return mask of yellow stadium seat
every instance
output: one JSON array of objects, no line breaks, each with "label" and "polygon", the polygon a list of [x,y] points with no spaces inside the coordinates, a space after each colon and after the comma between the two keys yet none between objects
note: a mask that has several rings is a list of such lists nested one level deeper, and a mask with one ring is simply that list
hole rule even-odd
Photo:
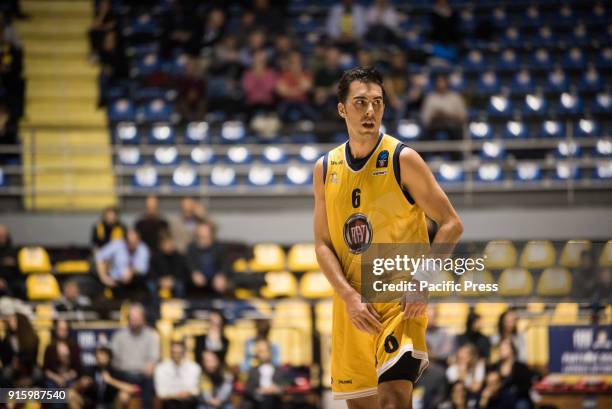
[{"label": "yellow stadium seat", "polygon": [[162,302],[160,306],[160,314],[162,319],[173,322],[179,321],[184,319],[185,313],[185,302],[181,300],[176,299],[174,300],[167,300]]},{"label": "yellow stadium seat", "polygon": [[[476,284],[494,284],[494,279],[492,275],[487,269],[480,271],[473,271],[467,272],[460,277],[460,281],[462,285],[462,289],[467,287],[463,286],[464,281],[471,281]],[[470,297],[477,296],[490,295],[492,292],[480,291],[474,291],[470,290],[468,291],[462,291],[459,295]]]},{"label": "yellow stadium seat", "polygon": [[539,279],[537,287],[537,294],[541,296],[551,296],[555,297],[560,296],[565,296],[570,294],[572,286],[572,277],[570,272],[566,269],[562,267],[552,267],[545,269]]},{"label": "yellow stadium seat", "polygon": [[48,252],[42,247],[36,246],[38,247],[23,247],[18,253],[18,262],[20,270],[23,274],[42,273],[49,273],[52,269]]},{"label": "yellow stadium seat", "polygon": [[544,303],[539,302],[536,302],[532,303],[527,303],[526,308],[527,306],[527,312],[531,314],[541,314],[545,312],[546,308],[546,304]]},{"label": "yellow stadium seat", "polygon": [[565,245],[561,253],[559,264],[563,267],[570,268],[575,268],[579,266],[580,262],[580,258],[583,251],[591,249],[591,242],[587,240],[569,240]]},{"label": "yellow stadium seat", "polygon": [[331,298],[326,300],[322,300],[317,303],[315,307],[315,315],[316,319],[315,323],[317,332],[321,334],[331,334],[332,330],[333,308],[333,304]]},{"label": "yellow stadium seat", "polygon": [[[452,273],[445,271],[440,271],[442,272],[435,273],[433,277],[427,282],[430,284],[440,284],[446,281],[454,281],[455,277]],[[430,291],[429,294],[430,297],[444,297],[453,295],[453,291]]]},{"label": "yellow stadium seat", "polygon": [[278,272],[272,272],[266,273],[265,277],[266,285],[261,290],[261,294],[264,298],[287,297],[292,297],[297,295],[298,286],[296,277],[292,273],[284,271],[280,271]]},{"label": "yellow stadium seat", "polygon": [[303,272],[313,270],[318,270],[319,268],[318,262],[316,256],[314,244],[306,243],[299,243],[294,245],[289,249],[287,257],[288,267],[289,270],[295,272]]},{"label": "yellow stadium seat", "polygon": [[603,249],[599,258],[599,265],[603,267],[612,267],[612,240],[608,240]]},{"label": "yellow stadium seat", "polygon": [[242,273],[247,271],[248,269],[248,265],[247,261],[243,258],[237,258],[233,263],[232,267],[234,272],[238,273]]},{"label": "yellow stadium seat", "polygon": [[465,303],[440,303],[435,306],[437,310],[437,325],[441,327],[447,327],[451,333],[456,333],[462,332],[465,328],[466,320],[469,310],[469,304]]},{"label": "yellow stadium seat", "polygon": [[69,260],[65,261],[59,262],[55,264],[55,270],[57,274],[88,274],[90,269],[89,261],[85,260]]},{"label": "yellow stadium seat", "polygon": [[487,268],[496,270],[514,267],[516,264],[517,254],[516,249],[512,242],[505,240],[500,240],[498,241],[492,241],[488,242],[484,250],[485,264]]},{"label": "yellow stadium seat", "polygon": [[579,307],[577,303],[558,303],[555,307],[551,321],[551,323],[556,324],[574,324],[578,323]]},{"label": "yellow stadium seat", "polygon": [[474,311],[481,316],[482,326],[491,329],[493,329],[496,333],[499,317],[502,313],[508,309],[508,305],[505,303],[492,303],[484,302],[475,305]]},{"label": "yellow stadium seat", "polygon": [[540,240],[538,241],[529,241],[525,246],[521,255],[520,262],[520,266],[529,269],[542,269],[552,267],[555,262],[555,250],[552,243],[547,240]]},{"label": "yellow stadium seat", "polygon": [[235,295],[237,299],[242,300],[249,300],[255,298],[256,298],[256,294],[254,291],[244,288],[238,288],[236,289],[235,290]]},{"label": "yellow stadium seat", "polygon": [[253,249],[254,257],[249,263],[251,271],[256,272],[262,272],[283,270],[285,268],[286,260],[285,254],[282,248],[276,244],[256,244]]},{"label": "yellow stadium seat", "polygon": [[312,343],[311,311],[310,306],[307,302],[297,299],[289,299],[278,302],[272,320],[272,327],[270,335],[270,339],[280,345],[281,357],[281,362],[296,365],[309,365],[312,361]]},{"label": "yellow stadium seat", "polygon": [[527,296],[531,295],[533,288],[533,278],[529,271],[523,268],[517,268],[512,268],[506,269],[501,273],[499,281],[499,296]]},{"label": "yellow stadium seat", "polygon": [[333,289],[332,287],[323,273],[319,271],[312,271],[304,274],[300,281],[300,296],[311,299],[331,297],[333,294]]},{"label": "yellow stadium seat", "polygon": [[28,299],[33,301],[54,300],[61,296],[60,289],[56,279],[52,274],[46,273],[48,274],[33,274],[28,276],[26,280],[26,286]]}]

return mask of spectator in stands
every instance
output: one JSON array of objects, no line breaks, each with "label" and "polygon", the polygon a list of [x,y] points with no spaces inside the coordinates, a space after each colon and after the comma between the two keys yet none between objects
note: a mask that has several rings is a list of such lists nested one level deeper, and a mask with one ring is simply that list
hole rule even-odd
[{"label": "spectator in stands", "polygon": [[136,222],[135,227],[143,241],[152,252],[157,252],[159,248],[159,244],[161,236],[169,231],[169,224],[159,212],[159,202],[157,196],[151,195],[145,199],[145,214]]},{"label": "spectator in stands", "polygon": [[95,352],[95,356],[96,362],[94,367],[89,370],[81,383],[83,391],[84,405],[84,409],[127,409],[129,402],[131,396],[139,392],[138,386],[127,383],[120,380],[116,372],[111,365],[112,359],[112,350],[104,346],[99,346]]},{"label": "spectator in stands", "polygon": [[362,48],[357,51],[357,53],[356,57],[357,61],[356,65],[364,67],[369,67],[374,65],[374,59],[372,53],[370,49]]},{"label": "spectator in stands", "polygon": [[517,408],[521,408],[517,406],[510,390],[503,387],[500,375],[497,371],[492,371],[487,374],[485,386],[482,391],[479,401],[479,408],[484,409],[494,409]]},{"label": "spectator in stands", "polygon": [[215,46],[208,70],[207,104],[213,111],[221,111],[229,114],[234,113],[240,110],[242,95],[241,77],[242,73],[242,65],[240,61],[240,52],[238,46],[238,41],[236,35],[227,35]]},{"label": "spectator in stands", "polygon": [[199,38],[196,38],[195,33],[198,27],[197,15],[191,2],[184,0],[178,0],[173,3],[174,7],[169,10],[164,17],[162,24],[162,47],[161,49],[163,58],[170,58],[175,50],[181,50],[194,56],[199,55]]},{"label": "spectator in stands", "polygon": [[366,13],[364,8],[359,4],[354,4],[353,0],[343,0],[341,4],[334,5],[330,10],[327,18],[326,27],[326,33],[342,50],[351,52],[355,50],[357,44],[361,39],[365,33],[367,28]]},{"label": "spectator in stands", "polygon": [[10,380],[13,387],[31,387],[36,385],[40,382],[42,375],[36,364],[39,343],[39,339],[27,315],[19,311],[15,301],[7,297],[3,297],[0,301],[0,317],[4,322],[4,337],[0,342],[0,356],[1,368],[4,378]]},{"label": "spectator in stands", "polygon": [[459,347],[469,343],[475,346],[478,354],[481,358],[488,359],[490,352],[490,340],[480,331],[481,327],[481,316],[471,310],[467,317],[466,324],[466,331],[462,334],[457,336],[456,342],[456,346]]},{"label": "spectator in stands", "polygon": [[77,313],[77,317],[80,312],[91,310],[91,301],[88,297],[81,294],[80,288],[78,283],[75,279],[71,279],[64,282],[62,295],[60,299],[56,301],[55,306],[56,311],[65,312]]},{"label": "spectator in stands", "polygon": [[133,229],[127,229],[126,239],[113,240],[101,248],[95,255],[96,264],[98,277],[103,285],[111,288],[132,289],[143,283],[144,277],[148,272],[149,268],[150,254],[148,247],[140,239],[138,232]]},{"label": "spectator in stands", "polygon": [[278,366],[272,363],[271,346],[268,340],[258,340],[255,347],[256,351],[256,357],[259,364],[249,370],[247,382],[247,393],[253,404],[254,409],[273,409],[280,406],[280,397],[283,389],[283,378]]},{"label": "spectator in stands", "polygon": [[594,301],[600,305],[607,305],[611,304],[612,298],[612,270],[608,267],[600,267],[598,274],[598,281],[592,296]]},{"label": "spectator in stands", "polygon": [[426,408],[438,408],[444,401],[448,394],[449,386],[446,379],[445,368],[444,364],[437,363],[440,361],[435,354],[435,350],[431,349],[428,341],[427,348],[429,361],[429,365],[419,379],[418,386],[424,389],[421,395],[421,407]]},{"label": "spectator in stands", "polygon": [[[77,394],[75,387],[80,379],[82,372],[80,350],[76,342],[69,337],[70,326],[67,320],[60,319],[55,321],[53,326],[50,344],[45,348],[43,368],[45,379],[45,387],[50,388],[70,388],[72,394]],[[75,396],[74,400],[81,400],[80,396]],[[60,409],[64,405],[59,405]]]},{"label": "spectator in stands", "polygon": [[185,257],[176,250],[172,237],[166,234],[162,239],[159,252],[153,255],[151,262],[150,275],[151,279],[147,283],[153,299],[158,300],[160,296],[163,298],[182,298],[185,294],[185,282],[188,277],[189,273]]},{"label": "spectator in stands", "polygon": [[155,369],[154,378],[156,393],[161,400],[163,409],[195,409],[197,405],[197,397],[199,394],[199,384],[201,372],[200,366],[193,361],[185,358],[185,344],[181,341],[172,341],[170,348],[170,358],[165,360],[157,365]]},{"label": "spectator in stands", "polygon": [[8,10],[9,14],[13,17],[20,19],[28,19],[30,15],[23,13],[21,6],[21,0],[10,0],[6,1],[5,9]]},{"label": "spectator in stands", "polygon": [[266,42],[267,40],[265,32],[261,29],[256,29],[249,33],[248,36],[246,45],[243,46],[240,51],[240,58],[241,64],[245,67],[252,67],[255,63],[255,56],[258,52],[263,51],[266,53],[266,57],[268,57],[268,51],[266,47]]},{"label": "spectator in stands", "polygon": [[15,27],[7,13],[0,11],[0,31],[4,32],[5,41],[11,44],[17,48],[22,48],[21,41],[20,37]]},{"label": "spectator in stands", "polygon": [[437,312],[435,306],[430,306],[428,309],[428,324],[426,335],[429,354],[430,352],[430,361],[435,361],[444,366],[448,363],[448,358],[455,352],[455,338],[450,334],[446,328],[438,325],[437,320]]},{"label": "spectator in stands", "polygon": [[113,355],[113,366],[119,379],[130,384],[139,385],[144,407],[150,407],[153,396],[153,374],[160,355],[160,347],[158,335],[154,330],[146,325],[145,318],[145,310],[141,304],[131,304],[128,314],[128,328],[121,329],[114,334],[111,343],[111,348]]},{"label": "spectator in stands", "polygon": [[15,45],[7,35],[11,35],[5,30],[0,30],[0,83],[4,89],[5,97],[10,114],[9,119],[15,121],[23,116],[23,110],[25,83],[22,76],[23,62],[23,51]]},{"label": "spectator in stands", "polygon": [[385,90],[388,100],[388,105],[387,110],[391,117],[397,120],[404,118],[406,110],[406,101],[409,85],[409,79],[406,68],[406,58],[405,53],[401,50],[394,50],[390,57],[390,67],[384,78]]},{"label": "spectator in stands", "polygon": [[220,296],[226,294],[229,288],[228,275],[229,270],[224,264],[224,254],[223,247],[215,241],[215,228],[211,222],[204,221],[199,223],[196,229],[196,238],[189,246],[187,252],[187,261],[191,276],[187,286],[187,291],[189,295],[206,294]]},{"label": "spectator in stands", "polygon": [[339,50],[335,47],[329,46],[324,51],[324,63],[319,69],[315,71],[314,80],[314,105],[320,112],[335,116],[336,113],[334,109],[337,103],[336,94],[337,83],[342,73],[339,63],[340,57]]},{"label": "spectator in stands", "polygon": [[301,119],[314,119],[315,114],[308,104],[309,97],[312,89],[312,78],[311,73],[303,69],[301,54],[298,52],[292,52],[286,62],[286,66],[280,74],[276,86],[276,91],[280,98],[279,113],[282,119],[286,121],[293,121]]},{"label": "spectator in stands", "polygon": [[458,381],[462,382],[466,388],[469,394],[476,395],[482,388],[485,378],[485,370],[486,372],[485,361],[481,358],[479,358],[477,350],[474,344],[466,343],[459,348],[456,355],[456,362],[447,368],[446,375],[448,382],[452,384]]},{"label": "spectator in stands", "polygon": [[[451,387],[450,405],[449,408],[456,409],[468,409],[467,391],[463,383],[459,381],[454,384]],[[446,407],[445,405],[441,407]]]},{"label": "spectator in stands", "polygon": [[406,98],[405,99],[405,107],[407,111],[413,111],[420,112],[423,103],[425,91],[428,81],[427,76],[421,73],[415,73],[410,75]]},{"label": "spectator in stands", "polygon": [[252,3],[252,11],[254,15],[254,24],[259,27],[265,27],[267,31],[268,31],[274,35],[283,34],[286,30],[285,8],[287,3],[283,1],[276,1],[272,7],[270,0],[254,0]]},{"label": "spectator in stands", "polygon": [[280,350],[278,345],[269,341],[269,335],[271,328],[271,322],[267,319],[260,319],[256,321],[256,337],[245,341],[244,360],[241,364],[241,371],[247,372],[254,366],[258,364],[256,353],[256,346],[259,341],[265,341],[270,344],[271,352],[271,360],[273,364],[277,366],[280,365]]},{"label": "spectator in stands", "polygon": [[22,276],[19,272],[17,261],[17,250],[14,246],[10,235],[7,229],[4,225],[0,225],[0,296],[10,296],[18,298],[25,299],[26,293],[25,282]]},{"label": "spectator in stands", "polygon": [[398,39],[396,31],[399,26],[399,15],[393,5],[387,0],[376,0],[368,9],[366,13],[367,29],[365,37],[369,42],[379,45],[383,47],[396,44]]},{"label": "spectator in stands", "polygon": [[91,52],[95,59],[99,59],[98,55],[102,47],[103,40],[106,34],[116,28],[117,18],[112,6],[111,0],[101,0],[97,6],[94,19],[89,29],[89,36]]},{"label": "spectator in stands", "polygon": [[497,328],[498,332],[491,337],[491,345],[498,347],[503,340],[509,339],[513,344],[518,353],[517,357],[520,362],[527,362],[527,348],[525,339],[523,333],[518,332],[517,325],[517,316],[515,311],[508,309],[499,316]]},{"label": "spectator in stands", "polygon": [[294,50],[293,44],[292,40],[288,34],[281,33],[276,36],[274,40],[274,47],[271,60],[274,61],[274,69],[281,71],[285,66],[285,62],[289,60],[290,57]]},{"label": "spectator in stands", "polygon": [[460,39],[460,32],[458,28],[458,19],[456,14],[447,0],[436,0],[432,9],[431,20],[431,30],[430,37],[432,41],[437,44],[448,45],[456,45]]},{"label": "spectator in stands", "polygon": [[216,353],[209,350],[204,350],[201,355],[202,376],[200,401],[204,404],[199,406],[199,409],[216,409],[220,408],[225,409],[229,403],[233,387],[233,378],[231,374],[225,370],[223,362]]},{"label": "spectator in stands", "polygon": [[114,206],[108,206],[103,211],[101,219],[92,227],[91,241],[95,251],[96,250],[113,240],[119,240],[124,238],[126,230],[125,225],[120,221],[118,208]]},{"label": "spectator in stands", "polygon": [[206,83],[201,66],[197,58],[192,57],[188,57],[185,66],[184,72],[178,80],[177,89],[178,98],[177,99],[177,110],[180,115],[182,120],[186,122],[197,121],[203,120],[206,113],[206,102],[205,98],[206,92]]},{"label": "spectator in stands", "polygon": [[580,254],[580,262],[578,267],[574,270],[572,284],[572,295],[579,299],[579,301],[584,300],[590,300],[594,292],[596,284],[596,276],[595,257],[591,249],[585,249]]},{"label": "spectator in stands", "polygon": [[220,362],[225,363],[225,359],[229,348],[229,339],[224,335],[226,320],[221,311],[217,310],[213,310],[210,315],[210,325],[206,334],[196,338],[196,356],[201,356],[202,351],[209,351],[218,355]]},{"label": "spectator in stands", "polygon": [[[17,125],[11,116],[9,108],[5,103],[0,101],[0,145],[5,145],[16,149],[20,149],[15,145],[19,145]],[[0,165],[5,164],[18,164],[20,156],[18,152],[10,152],[8,153],[0,153]],[[1,90],[1,83],[0,85],[0,92]]]},{"label": "spectator in stands", "polygon": [[[530,396],[530,392],[532,381],[534,375],[531,371],[525,364],[518,361],[517,356],[517,351],[511,339],[507,338],[501,341],[499,348],[499,361],[490,367],[493,373],[498,373],[500,377],[501,383],[500,387],[503,391],[502,395],[507,399],[511,399],[514,403],[513,408],[522,409],[528,409],[532,407],[532,402]],[[490,406],[493,407],[510,407],[508,406]]]},{"label": "spectator in stands", "polygon": [[430,137],[437,137],[440,133],[444,133],[453,139],[462,139],[462,128],[467,120],[467,109],[464,101],[460,94],[450,89],[447,76],[441,72],[435,75],[435,88],[425,98],[421,112],[421,120]]},{"label": "spectator in stands", "polygon": [[210,55],[214,46],[221,40],[225,32],[225,24],[226,20],[225,13],[222,8],[214,8],[207,13],[202,15],[205,19],[204,24],[202,24],[202,29],[198,32],[199,42],[199,48],[204,55]]},{"label": "spectator in stands", "polygon": [[244,72],[242,79],[242,86],[244,93],[246,107],[250,118],[259,112],[269,112],[275,110],[275,93],[278,77],[276,72],[267,66],[267,54],[264,50],[260,50],[255,53],[253,60],[252,68]]},{"label": "spectator in stands", "polygon": [[207,214],[206,208],[201,203],[190,197],[186,197],[181,200],[179,216],[170,219],[170,232],[177,250],[183,254],[185,253],[189,244],[194,240],[197,224],[205,219]]},{"label": "spectator in stands", "polygon": [[114,30],[105,33],[103,39],[101,48],[99,51],[100,68],[99,85],[100,94],[98,104],[100,106],[105,106],[109,101],[109,97],[107,94],[107,90],[118,84],[121,81],[127,78],[129,69],[128,62],[123,45],[120,43],[121,39]]}]

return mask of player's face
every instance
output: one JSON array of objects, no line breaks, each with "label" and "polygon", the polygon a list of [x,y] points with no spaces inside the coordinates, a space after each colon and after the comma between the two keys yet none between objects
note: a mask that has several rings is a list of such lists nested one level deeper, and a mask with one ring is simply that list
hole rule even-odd
[{"label": "player's face", "polygon": [[350,84],[348,94],[345,103],[339,103],[338,108],[340,115],[345,119],[350,136],[365,138],[378,137],[380,127],[384,111],[384,105],[382,88],[378,84],[372,83],[365,83],[358,81],[354,81]]}]

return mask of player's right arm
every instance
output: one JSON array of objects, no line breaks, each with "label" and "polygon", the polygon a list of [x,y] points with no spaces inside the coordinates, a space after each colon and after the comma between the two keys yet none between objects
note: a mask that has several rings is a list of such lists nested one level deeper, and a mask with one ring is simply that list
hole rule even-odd
[{"label": "player's right arm", "polygon": [[315,249],[318,262],[321,269],[336,292],[343,300],[349,317],[354,326],[360,330],[373,334],[377,334],[383,329],[379,320],[379,316],[371,305],[361,302],[361,296],[348,282],[343,272],[339,261],[333,249],[329,232],[326,213],[323,168],[323,158],[320,158],[315,165],[313,173],[314,201],[314,221]]}]

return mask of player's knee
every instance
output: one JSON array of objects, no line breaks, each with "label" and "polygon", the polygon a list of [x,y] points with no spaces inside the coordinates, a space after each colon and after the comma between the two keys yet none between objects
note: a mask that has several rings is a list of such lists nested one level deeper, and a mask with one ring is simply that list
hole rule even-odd
[{"label": "player's knee", "polygon": [[410,400],[401,399],[401,396],[380,396],[379,403],[380,409],[412,409],[412,405]]}]

